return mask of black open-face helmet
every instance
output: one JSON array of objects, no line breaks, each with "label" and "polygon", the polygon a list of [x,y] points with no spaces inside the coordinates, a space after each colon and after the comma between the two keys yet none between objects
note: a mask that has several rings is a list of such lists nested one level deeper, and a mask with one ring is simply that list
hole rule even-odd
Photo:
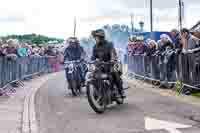
[{"label": "black open-face helmet", "polygon": [[99,37],[103,39],[105,38],[105,34],[104,30],[100,29],[93,31],[92,32],[92,36],[95,37]]},{"label": "black open-face helmet", "polygon": [[75,44],[79,44],[79,42],[78,38],[74,37],[70,37],[67,39],[67,43],[71,45],[72,43],[72,45]]}]

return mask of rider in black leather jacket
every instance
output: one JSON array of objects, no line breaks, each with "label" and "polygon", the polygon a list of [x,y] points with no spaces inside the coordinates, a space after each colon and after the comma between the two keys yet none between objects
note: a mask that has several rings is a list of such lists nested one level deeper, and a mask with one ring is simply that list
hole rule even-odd
[{"label": "rider in black leather jacket", "polygon": [[[69,44],[67,48],[65,49],[64,54],[64,61],[82,60],[83,60],[84,54],[85,56],[85,52],[83,48],[83,47],[80,46],[79,40],[75,37],[72,37],[68,38],[68,44]],[[83,62],[82,64],[81,62],[80,68],[81,74],[80,72],[82,82],[83,84],[85,83],[86,67]]]},{"label": "rider in black leather jacket", "polygon": [[[90,59],[94,60],[99,59],[105,62],[112,61],[116,61],[117,59],[117,55],[114,47],[112,42],[107,42],[109,41],[105,40],[105,34],[103,30],[100,29],[92,32],[92,36],[94,37],[96,41],[96,44],[93,48],[92,58]],[[118,72],[113,72],[112,75],[114,79],[114,84],[117,86],[122,97],[126,97],[125,96],[123,89],[122,80],[120,76],[120,73]]]}]

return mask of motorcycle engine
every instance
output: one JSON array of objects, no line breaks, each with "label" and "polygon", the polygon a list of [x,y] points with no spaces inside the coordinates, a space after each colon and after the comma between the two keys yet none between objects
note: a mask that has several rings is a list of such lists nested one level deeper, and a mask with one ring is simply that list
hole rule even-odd
[{"label": "motorcycle engine", "polygon": [[115,64],[114,65],[114,71],[117,72],[122,72],[122,64],[121,63],[117,63]]}]

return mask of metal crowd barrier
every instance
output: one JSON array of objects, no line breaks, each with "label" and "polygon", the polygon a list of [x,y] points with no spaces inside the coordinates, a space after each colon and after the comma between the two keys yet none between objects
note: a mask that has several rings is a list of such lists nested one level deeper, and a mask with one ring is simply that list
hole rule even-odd
[{"label": "metal crowd barrier", "polygon": [[197,50],[197,51],[185,54],[176,54],[174,58],[175,58],[175,62],[171,61],[170,61],[166,63],[161,61],[162,56],[151,56],[139,55],[129,56],[128,59],[128,71],[135,76],[139,77],[143,79],[147,79],[153,81],[175,84],[178,79],[181,82],[182,88],[186,86],[193,89],[199,89],[200,91],[200,50]]},{"label": "metal crowd barrier", "polygon": [[128,59],[128,68],[129,72],[130,72],[137,76],[154,81],[165,81],[172,82],[172,83],[176,81],[176,77],[172,75],[175,75],[175,70],[172,70],[170,73],[169,69],[171,64],[167,64],[163,63],[160,62],[160,56],[149,56],[139,55],[135,55],[133,56],[129,56]]},{"label": "metal crowd barrier", "polygon": [[197,49],[191,52],[186,54],[182,54],[178,55],[177,59],[177,70],[178,78],[181,82],[183,86],[187,86],[187,87],[200,90],[200,49]]},{"label": "metal crowd barrier", "polygon": [[0,88],[3,88],[10,83],[22,80],[27,77],[41,73],[52,72],[51,63],[49,60],[52,58],[48,57],[29,57],[12,59],[5,57],[0,57]]}]

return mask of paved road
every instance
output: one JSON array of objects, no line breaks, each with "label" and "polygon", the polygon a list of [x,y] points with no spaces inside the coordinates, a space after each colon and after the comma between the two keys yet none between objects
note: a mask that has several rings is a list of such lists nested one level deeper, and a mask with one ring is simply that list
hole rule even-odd
[{"label": "paved road", "polygon": [[[128,97],[125,104],[120,106],[113,106],[108,109],[103,115],[96,115],[90,107],[85,96],[73,98],[70,96],[64,96],[65,92],[64,85],[65,87],[64,73],[59,73],[57,76],[45,83],[39,91],[36,96],[36,106],[37,116],[39,123],[39,127],[40,133],[200,133],[200,118],[198,118],[200,115],[200,107],[198,107],[181,102],[172,97],[164,97],[147,89],[143,89],[143,84],[133,81],[132,80],[131,87],[128,91]],[[156,120],[150,122],[150,118],[192,126],[185,129],[171,130],[148,130],[145,127],[145,118],[149,118],[146,126],[150,126],[150,128],[159,125]]]}]

